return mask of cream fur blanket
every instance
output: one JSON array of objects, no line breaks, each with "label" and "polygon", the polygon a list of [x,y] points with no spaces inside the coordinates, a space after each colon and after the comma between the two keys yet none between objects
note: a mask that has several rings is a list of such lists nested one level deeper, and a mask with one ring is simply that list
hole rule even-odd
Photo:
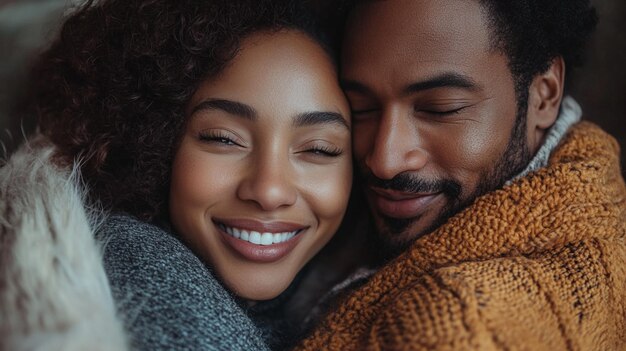
[{"label": "cream fur blanket", "polygon": [[76,170],[62,170],[54,166],[50,160],[54,148],[39,136],[23,146],[0,169],[0,350],[64,350],[126,350],[128,346],[121,322],[117,315],[107,279],[102,265],[101,252],[93,237],[94,230],[102,218],[98,211],[84,209],[84,196]]}]

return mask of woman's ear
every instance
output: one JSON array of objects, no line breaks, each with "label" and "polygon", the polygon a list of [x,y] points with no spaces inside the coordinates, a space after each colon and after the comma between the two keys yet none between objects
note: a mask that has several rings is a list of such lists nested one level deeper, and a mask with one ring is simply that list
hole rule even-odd
[{"label": "woman's ear", "polygon": [[536,76],[531,83],[529,90],[529,99],[527,120],[529,136],[534,136],[535,142],[540,142],[546,130],[550,128],[555,122],[558,116],[563,95],[564,88],[565,68],[565,64],[562,57],[556,57],[552,62],[549,68],[543,73]]}]

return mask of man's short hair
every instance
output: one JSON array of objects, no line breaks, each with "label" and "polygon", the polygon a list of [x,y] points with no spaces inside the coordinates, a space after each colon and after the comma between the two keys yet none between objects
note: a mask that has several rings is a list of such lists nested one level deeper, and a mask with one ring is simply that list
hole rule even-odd
[{"label": "man's short hair", "polygon": [[584,47],[587,40],[597,24],[597,14],[589,0],[553,0],[549,1],[537,0],[480,0],[487,11],[492,33],[492,39],[494,48],[503,52],[509,60],[509,66],[515,79],[518,99],[526,100],[530,83],[535,76],[544,72],[549,68],[552,61],[557,57],[563,57],[568,71],[573,67],[582,64]]},{"label": "man's short hair", "polygon": [[[521,112],[526,110],[528,95],[528,88],[534,77],[546,71],[554,59],[558,57],[563,57],[568,71],[582,63],[585,44],[596,26],[598,19],[596,11],[589,0],[477,0],[484,6],[492,33],[492,44],[494,49],[502,51],[508,59],[510,68],[513,75],[518,103],[518,108]],[[342,9],[347,14],[353,6],[377,0],[346,0]]]}]

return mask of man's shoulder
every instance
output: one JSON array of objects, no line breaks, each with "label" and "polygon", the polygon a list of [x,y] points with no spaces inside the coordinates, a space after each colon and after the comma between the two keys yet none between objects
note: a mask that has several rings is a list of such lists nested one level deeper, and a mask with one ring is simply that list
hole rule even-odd
[{"label": "man's shoulder", "polygon": [[385,309],[385,318],[379,318],[378,323],[387,324],[395,329],[411,330],[422,338],[437,332],[432,345],[461,345],[464,341],[485,345],[492,344],[504,348],[515,345],[528,345],[529,349],[565,349],[573,343],[585,348],[593,346],[589,344],[603,333],[612,333],[606,328],[598,328],[599,323],[606,318],[615,320],[623,317],[624,310],[620,306],[625,295],[623,291],[625,278],[618,268],[624,261],[624,250],[615,242],[594,239],[570,244],[551,250],[527,256],[514,255],[442,266],[417,274],[412,282],[403,288],[398,288]]},{"label": "man's shoulder", "polygon": [[[607,283],[606,278],[619,272],[610,272],[611,267],[624,260],[623,240],[617,238],[601,239],[592,237],[586,240],[572,242],[536,253],[524,255],[513,253],[506,256],[439,266],[428,271],[425,275],[437,280],[445,287],[463,290],[472,290],[477,298],[486,297],[492,302],[498,299],[507,300],[528,298],[536,302],[538,296],[544,296],[548,294],[556,294],[560,296],[575,295],[581,286],[587,289],[598,288]],[[480,306],[489,306],[486,302]],[[516,304],[510,304],[511,308]]]}]

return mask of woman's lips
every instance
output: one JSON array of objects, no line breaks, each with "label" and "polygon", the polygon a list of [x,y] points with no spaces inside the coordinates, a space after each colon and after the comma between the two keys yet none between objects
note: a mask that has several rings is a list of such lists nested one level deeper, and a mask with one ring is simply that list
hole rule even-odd
[{"label": "woman's lips", "polygon": [[381,189],[371,188],[371,195],[373,204],[376,210],[383,215],[388,217],[402,219],[414,218],[423,214],[429,207],[442,193],[404,193]]},{"label": "woman's lips", "polygon": [[291,252],[299,242],[302,236],[301,233],[308,228],[299,224],[284,222],[263,222],[246,219],[230,219],[226,220],[218,219],[214,219],[214,223],[223,241],[236,253],[246,259],[254,262],[265,263],[273,262],[282,258]]}]

